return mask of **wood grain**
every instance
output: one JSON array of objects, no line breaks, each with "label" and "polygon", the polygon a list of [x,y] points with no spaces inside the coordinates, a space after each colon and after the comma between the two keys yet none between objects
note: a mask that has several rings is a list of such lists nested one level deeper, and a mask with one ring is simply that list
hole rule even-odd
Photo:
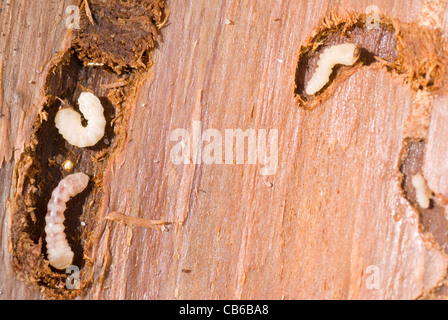
[{"label": "wood grain", "polygon": [[[99,219],[112,212],[153,220],[172,222],[168,233],[102,219],[95,230],[94,263],[95,280],[82,298],[90,299],[412,299],[428,295],[446,278],[448,258],[419,228],[419,213],[406,199],[401,188],[398,168],[405,124],[416,97],[403,81],[375,65],[360,68],[338,84],[337,90],[313,110],[299,108],[294,97],[294,81],[299,49],[329,10],[363,12],[372,1],[244,1],[228,0],[190,1],[171,0],[167,2],[171,14],[168,24],[160,32],[162,38],[153,54],[152,75],[140,90],[136,105],[127,124],[127,144],[123,152],[113,154],[104,173],[102,206],[97,214]],[[0,299],[41,299],[39,292],[16,278],[10,266],[7,201],[10,197],[14,164],[30,133],[38,112],[37,86],[27,81],[36,79],[36,73],[68,39],[63,20],[64,9],[70,2],[45,1],[38,4],[5,1],[0,5],[2,80],[0,131],[0,159],[6,159],[0,170],[3,186],[0,190],[1,251]],[[212,128],[224,133],[226,129],[278,129],[278,167],[275,174],[263,176],[260,164],[198,164],[176,165],[170,160],[170,152],[175,143],[169,140],[170,133],[178,127],[192,131],[194,121],[201,121],[202,132]],[[442,93],[434,103],[429,132],[424,172],[433,191],[447,197],[446,132],[447,107]],[[383,13],[404,22],[418,22],[421,16],[422,1],[374,1]],[[370,265],[379,271],[379,288],[368,289]],[[441,21],[445,32],[447,20]]]}]

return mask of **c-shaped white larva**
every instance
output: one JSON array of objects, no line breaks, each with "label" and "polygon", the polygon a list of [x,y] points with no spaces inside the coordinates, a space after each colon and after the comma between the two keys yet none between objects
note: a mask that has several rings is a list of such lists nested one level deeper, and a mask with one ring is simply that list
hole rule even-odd
[{"label": "c-shaped white larva", "polygon": [[82,126],[80,114],[71,108],[65,108],[58,111],[55,118],[55,124],[59,131],[59,132],[69,143],[78,147],[87,147],[95,145],[104,135],[105,131],[106,121],[104,115],[104,110],[99,99],[93,94],[89,92],[82,92],[78,100],[79,108],[80,111],[88,122],[86,127]]},{"label": "c-shaped white larva", "polygon": [[60,181],[58,185],[53,191],[47,207],[47,213],[45,218],[46,224],[45,230],[46,234],[47,254],[50,265],[57,269],[64,269],[72,264],[74,254],[67,241],[64,231],[65,228],[63,224],[65,219],[64,214],[66,207],[66,202],[72,197],[83,191],[86,188],[89,181],[89,176],[81,172],[69,175]]},{"label": "c-shaped white larva", "polygon": [[314,73],[312,77],[309,81],[306,87],[305,94],[312,95],[322,89],[329,80],[332,70],[335,65],[340,64],[348,66],[352,65],[358,60],[359,56],[359,51],[354,43],[344,43],[346,44],[335,45],[328,48],[324,50],[320,56]]}]

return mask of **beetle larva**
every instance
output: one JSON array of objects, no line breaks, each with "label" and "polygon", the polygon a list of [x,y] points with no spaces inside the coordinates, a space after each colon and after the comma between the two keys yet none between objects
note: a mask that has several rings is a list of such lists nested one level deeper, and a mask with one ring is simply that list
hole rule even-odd
[{"label": "beetle larva", "polygon": [[65,108],[58,111],[55,118],[55,124],[59,131],[59,132],[69,143],[78,147],[87,147],[95,145],[104,135],[105,131],[106,121],[104,115],[104,110],[99,99],[93,94],[89,92],[82,92],[78,100],[79,109],[87,121],[87,126],[84,127],[81,122],[81,118],[80,114],[71,108]]},{"label": "beetle larva", "polygon": [[416,191],[416,200],[420,207],[425,209],[429,208],[432,195],[432,193],[427,184],[422,174],[418,173],[414,175],[413,175],[411,180],[412,184]]},{"label": "beetle larva", "polygon": [[46,222],[45,233],[46,231],[47,254],[50,265],[58,269],[64,269],[72,264],[74,254],[71,249],[66,239],[63,223],[65,219],[64,214],[66,207],[66,202],[72,197],[83,191],[86,188],[89,181],[89,176],[81,172],[69,175],[60,181],[58,185],[53,191],[47,207],[47,213],[45,218]]},{"label": "beetle larva", "polygon": [[335,45],[328,48],[323,51],[319,58],[316,69],[312,77],[307,84],[305,92],[309,95],[312,95],[322,89],[329,80],[332,70],[335,65],[340,64],[348,66],[352,65],[358,60],[359,56],[359,49],[357,49],[356,45],[351,43],[344,43],[346,44]]}]

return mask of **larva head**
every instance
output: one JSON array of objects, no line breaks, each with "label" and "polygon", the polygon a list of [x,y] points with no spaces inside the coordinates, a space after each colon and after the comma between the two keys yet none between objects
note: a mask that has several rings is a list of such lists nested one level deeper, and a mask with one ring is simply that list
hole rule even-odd
[{"label": "larva head", "polygon": [[50,261],[50,265],[57,269],[61,270],[65,269],[72,264],[74,255],[74,253],[70,250],[66,251],[65,251],[59,255],[51,258]]},{"label": "larva head", "polygon": [[339,55],[338,63],[341,64],[349,66],[354,64],[358,59],[360,54],[360,50],[355,44],[351,43],[346,43],[337,46],[337,51],[336,51]]},{"label": "larva head", "polygon": [[104,110],[101,103],[100,99],[93,94],[94,93],[86,92],[82,92],[79,97],[78,99],[79,109],[83,114],[86,119],[88,119],[92,117],[103,117]]},{"label": "larva head", "polygon": [[81,192],[87,187],[89,180],[89,176],[81,172],[71,174],[67,176],[62,180],[60,182],[58,186],[58,187],[62,185],[65,187],[65,192],[69,194],[66,195],[67,199],[76,195]]},{"label": "larva head", "polygon": [[85,189],[87,187],[89,180],[90,179],[88,175],[82,172],[77,172],[79,173],[75,173],[71,175],[76,178],[79,182],[79,187],[81,190],[81,191]]}]

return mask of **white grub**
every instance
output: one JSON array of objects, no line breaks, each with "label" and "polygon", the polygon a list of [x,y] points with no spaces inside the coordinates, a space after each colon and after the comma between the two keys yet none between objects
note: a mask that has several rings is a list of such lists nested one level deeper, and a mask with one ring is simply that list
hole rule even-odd
[{"label": "white grub", "polygon": [[420,207],[425,209],[429,208],[430,204],[430,200],[432,196],[432,193],[427,184],[423,176],[419,173],[418,173],[413,176],[412,177],[412,184],[416,191],[416,200]]},{"label": "white grub", "polygon": [[66,202],[72,197],[83,191],[86,188],[89,181],[89,176],[81,172],[69,175],[60,181],[58,185],[53,191],[47,207],[47,213],[45,218],[46,222],[45,233],[46,231],[47,255],[50,265],[57,269],[64,269],[72,264],[74,254],[71,249],[66,239],[63,223],[65,219],[64,214],[66,207]]},{"label": "white grub", "polygon": [[305,90],[306,94],[310,95],[314,94],[323,88],[329,80],[332,70],[334,66],[340,64],[350,66],[354,64],[358,60],[359,56],[359,51],[354,43],[346,43],[345,44],[335,45],[328,48],[323,51],[319,58],[316,69],[312,77],[309,81],[307,85]]},{"label": "white grub", "polygon": [[80,114],[71,108],[65,108],[58,111],[55,118],[55,124],[58,129],[60,134],[71,144],[78,147],[87,147],[95,145],[104,135],[105,131],[106,121],[104,115],[104,110],[99,99],[93,94],[89,92],[82,92],[78,100],[80,110],[87,122],[87,126],[84,127],[81,122],[81,118]]}]

